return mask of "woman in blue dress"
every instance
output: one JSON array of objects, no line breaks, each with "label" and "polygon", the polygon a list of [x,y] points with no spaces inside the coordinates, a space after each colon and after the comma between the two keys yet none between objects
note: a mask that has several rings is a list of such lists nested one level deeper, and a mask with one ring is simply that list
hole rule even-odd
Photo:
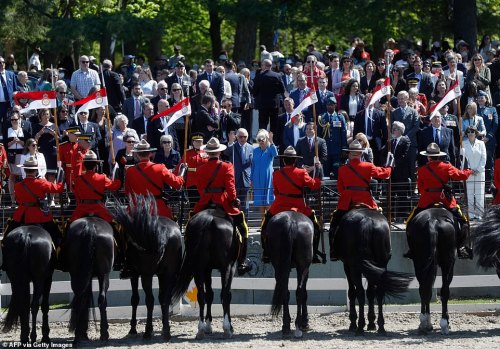
[{"label": "woman in blue dress", "polygon": [[256,138],[258,145],[253,152],[253,158],[251,172],[251,178],[253,189],[254,205],[260,207],[261,216],[265,215],[265,211],[274,200],[272,184],[273,164],[273,159],[278,155],[276,146],[273,143],[273,134],[262,129],[258,131]]}]

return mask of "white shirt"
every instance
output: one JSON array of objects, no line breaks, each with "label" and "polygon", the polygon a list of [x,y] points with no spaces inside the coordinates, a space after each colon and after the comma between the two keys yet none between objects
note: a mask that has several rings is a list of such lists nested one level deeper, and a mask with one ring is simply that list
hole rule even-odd
[{"label": "white shirt", "polygon": [[293,142],[293,146],[296,147],[297,142],[300,137],[300,131],[298,126],[294,124],[293,127],[294,138]]},{"label": "white shirt", "polygon": [[349,96],[349,115],[352,116],[357,114],[357,107],[358,105],[356,96]]}]

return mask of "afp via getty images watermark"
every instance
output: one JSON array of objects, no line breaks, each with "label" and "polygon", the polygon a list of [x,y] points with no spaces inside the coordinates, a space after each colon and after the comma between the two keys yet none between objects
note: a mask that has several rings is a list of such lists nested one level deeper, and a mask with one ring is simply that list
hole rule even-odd
[{"label": "afp via getty images watermark", "polygon": [[66,348],[73,348],[73,343],[71,342],[61,342],[41,343],[34,342],[36,343],[23,343],[19,341],[2,341],[4,342],[0,342],[0,347],[5,348],[61,348],[65,349]]}]

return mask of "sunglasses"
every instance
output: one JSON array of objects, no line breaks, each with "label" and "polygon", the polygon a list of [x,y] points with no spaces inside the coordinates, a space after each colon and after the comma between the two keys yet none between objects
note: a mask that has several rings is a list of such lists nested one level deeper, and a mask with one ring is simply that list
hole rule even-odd
[{"label": "sunglasses", "polygon": [[161,88],[158,89],[160,90],[167,90],[167,88],[163,87]]},{"label": "sunglasses", "polygon": [[59,112],[66,114],[68,113],[68,110],[62,110]]},{"label": "sunglasses", "polygon": [[265,142],[265,139],[264,138],[260,138],[256,140],[259,142]]},{"label": "sunglasses", "polygon": [[249,137],[245,135],[242,135],[238,136],[238,138],[247,138]]},{"label": "sunglasses", "polygon": [[162,144],[170,144],[173,142],[169,141],[163,141]]},{"label": "sunglasses", "polygon": [[16,118],[14,119],[9,119],[12,121],[18,121],[20,119]]},{"label": "sunglasses", "polygon": [[32,147],[36,147],[37,145],[37,143],[33,143],[29,146]]},{"label": "sunglasses", "polygon": [[172,89],[173,92],[177,92],[181,91],[181,89]]},{"label": "sunglasses", "polygon": [[130,144],[134,144],[138,142],[134,141],[126,141],[126,143]]},{"label": "sunglasses", "polygon": [[68,92],[58,91],[59,95],[60,94],[66,95],[67,93]]},{"label": "sunglasses", "polygon": [[305,63],[310,63],[308,64],[313,63],[314,63],[314,61],[308,61]]},{"label": "sunglasses", "polygon": [[473,131],[467,131],[467,134],[474,134],[477,132]]},{"label": "sunglasses", "polygon": [[473,61],[482,61],[482,59],[480,58],[474,58]]},{"label": "sunglasses", "polygon": [[377,63],[378,66],[384,66],[387,64],[385,63]]},{"label": "sunglasses", "polygon": [[90,62],[88,61],[80,61],[80,63],[88,64]]}]

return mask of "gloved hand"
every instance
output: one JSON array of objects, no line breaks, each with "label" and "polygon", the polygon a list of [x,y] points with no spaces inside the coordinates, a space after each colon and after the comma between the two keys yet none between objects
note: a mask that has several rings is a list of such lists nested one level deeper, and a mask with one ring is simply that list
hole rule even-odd
[{"label": "gloved hand", "polygon": [[318,157],[316,155],[314,158],[314,165],[317,167],[321,167],[322,164],[321,163]]},{"label": "gloved hand", "polygon": [[240,208],[241,203],[240,199],[237,198],[231,202],[231,204],[233,207]]},{"label": "gloved hand", "polygon": [[390,152],[388,152],[385,167],[392,167],[390,168],[394,167],[394,155]]},{"label": "gloved hand", "polygon": [[181,163],[180,165],[179,176],[180,176],[184,178],[188,169],[188,164],[186,163]]}]

